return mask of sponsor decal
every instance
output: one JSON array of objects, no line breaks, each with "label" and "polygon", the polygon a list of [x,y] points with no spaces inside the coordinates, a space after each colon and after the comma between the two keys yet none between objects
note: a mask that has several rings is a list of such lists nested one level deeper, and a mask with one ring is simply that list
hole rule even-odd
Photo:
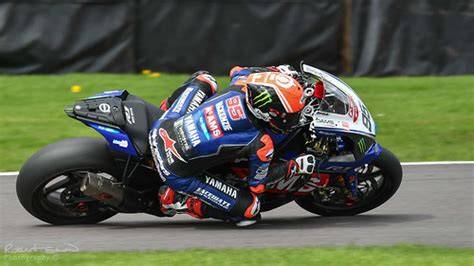
[{"label": "sponsor decal", "polygon": [[287,178],[287,179],[291,178],[295,176],[297,176],[297,174],[299,170],[299,166],[295,163],[291,163],[290,166],[289,172]]},{"label": "sponsor decal", "polygon": [[101,103],[99,106],[99,110],[104,113],[110,113],[111,109],[110,105],[106,103]]},{"label": "sponsor decal", "polygon": [[195,94],[190,103],[190,104],[187,109],[186,113],[192,112],[193,111],[202,104],[206,96],[206,94],[200,90],[197,90],[196,94]]},{"label": "sponsor decal", "polygon": [[261,108],[267,105],[268,104],[272,103],[272,99],[270,94],[267,89],[266,89],[262,91],[254,98],[254,102],[253,103],[256,108]]},{"label": "sponsor decal", "polygon": [[194,192],[195,195],[200,196],[203,200],[211,202],[227,210],[231,207],[231,204],[225,200],[207,190],[203,188],[197,188]]},{"label": "sponsor decal", "polygon": [[240,98],[239,96],[234,96],[234,97],[227,99],[226,102],[227,109],[229,113],[231,119],[235,121],[241,120],[246,118],[245,113],[244,113]]},{"label": "sponsor decal", "polygon": [[330,166],[323,170],[330,171],[345,171],[343,172],[351,170],[354,167],[338,166]]},{"label": "sponsor decal", "polygon": [[127,123],[132,124],[136,123],[135,122],[135,118],[134,115],[133,108],[128,108],[128,107],[124,105],[126,119]]},{"label": "sponsor decal", "polygon": [[210,136],[207,128],[205,124],[203,116],[200,115],[199,118],[199,123],[201,130],[205,136],[207,140],[210,140]]},{"label": "sponsor decal", "polygon": [[159,153],[157,146],[158,146],[157,137],[157,129],[154,129],[151,134],[151,142],[150,140],[151,148],[152,156],[153,156],[155,163],[155,165],[158,165],[159,173],[159,174],[163,181],[166,181],[166,177],[163,175],[170,175],[170,172],[166,170],[162,159]]},{"label": "sponsor decal", "polygon": [[336,133],[332,132],[322,131],[317,131],[316,134],[328,136],[336,136]]},{"label": "sponsor decal", "polygon": [[267,163],[265,166],[260,166],[256,171],[256,175],[255,173],[254,179],[258,180],[262,180],[263,179],[267,176],[268,170],[269,168]]},{"label": "sponsor decal", "polygon": [[163,174],[168,176],[169,174],[170,176],[170,172],[165,168],[163,160],[158,152],[157,151],[155,159],[156,157],[158,161],[159,170],[161,171],[159,173],[163,181],[166,181],[166,177],[161,174]]},{"label": "sponsor decal", "polygon": [[174,163],[174,159],[173,156],[186,163],[186,162],[181,156],[176,149],[175,145],[176,141],[170,138],[168,133],[165,129],[161,128],[160,128],[158,133],[162,140],[163,140],[165,152],[167,157],[167,161],[170,166]]},{"label": "sponsor decal", "polygon": [[349,110],[348,115],[353,119],[354,124],[358,119],[359,114],[359,110],[352,97],[349,96]]},{"label": "sponsor decal", "polygon": [[177,139],[180,146],[184,151],[188,151],[192,149],[191,148],[186,137],[186,135],[184,131],[184,122],[182,117],[174,122],[174,128]]},{"label": "sponsor decal", "polygon": [[215,114],[213,106],[209,106],[205,108],[204,109],[204,114],[207,126],[213,138],[214,139],[222,137],[223,135],[222,129],[220,127]]},{"label": "sponsor decal", "polygon": [[321,125],[331,127],[335,127],[336,125],[335,121],[330,119],[327,119],[316,117],[314,120],[315,123]]},{"label": "sponsor decal", "polygon": [[217,113],[223,129],[225,131],[232,131],[232,128],[229,122],[225,109],[223,101],[219,101],[215,106],[216,106]]},{"label": "sponsor decal", "polygon": [[256,73],[249,76],[251,81],[249,82],[254,83],[259,83],[272,85],[275,84],[279,87],[287,89],[291,88],[293,86],[297,86],[296,82],[297,81],[285,74],[274,72],[266,72],[262,73]]},{"label": "sponsor decal", "polygon": [[108,132],[109,133],[111,133],[116,134],[121,132],[115,129],[110,128],[102,126],[98,125],[100,126],[97,126],[97,129]]},{"label": "sponsor decal", "polygon": [[365,139],[363,138],[362,138],[357,142],[357,146],[360,152],[360,153],[364,154],[367,148],[366,145]]},{"label": "sponsor decal", "polygon": [[127,148],[129,144],[127,140],[118,140],[114,139],[112,143],[119,146],[123,148]]},{"label": "sponsor decal", "polygon": [[323,118],[317,117],[313,119],[314,125],[312,124],[313,127],[322,127],[341,128],[346,130],[350,130],[350,126],[349,122],[345,121],[329,119],[330,118]]},{"label": "sponsor decal", "polygon": [[302,188],[298,190],[298,192],[303,193],[305,193],[310,192],[314,190],[318,187],[318,183],[320,183],[320,179],[318,175],[313,175],[308,181]]},{"label": "sponsor decal", "polygon": [[189,95],[193,90],[196,87],[187,87],[185,91],[179,96],[179,100],[177,101],[175,106],[173,107],[172,112],[176,112],[177,113],[181,112],[182,109],[186,100]]},{"label": "sponsor decal", "polygon": [[347,130],[351,129],[350,128],[350,126],[348,122],[344,121],[342,121],[342,127]]},{"label": "sponsor decal", "polygon": [[237,198],[237,189],[231,186],[211,177],[206,176],[206,184],[207,184],[217,189],[227,195],[235,199]]},{"label": "sponsor decal", "polygon": [[279,190],[290,190],[296,183],[296,181],[300,179],[300,175],[290,174],[290,178],[284,179],[277,183],[276,189]]},{"label": "sponsor decal", "polygon": [[190,141],[192,146],[195,147],[201,143],[201,141],[199,137],[197,128],[192,116],[193,115],[188,115],[184,117],[184,124],[185,130]]}]

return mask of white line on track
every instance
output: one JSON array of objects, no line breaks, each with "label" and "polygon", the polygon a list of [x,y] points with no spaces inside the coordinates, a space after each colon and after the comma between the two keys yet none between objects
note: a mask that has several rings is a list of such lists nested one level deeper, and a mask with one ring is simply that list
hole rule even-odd
[{"label": "white line on track", "polygon": [[[469,164],[467,165],[474,164],[474,161],[434,161],[432,162],[402,162],[401,165],[404,166],[420,166],[439,165],[462,165]],[[19,174],[19,172],[0,172],[0,176],[15,176]]]},{"label": "white line on track", "polygon": [[15,176],[19,174],[19,172],[0,172],[0,176],[11,176],[15,175]]},{"label": "white line on track", "polygon": [[435,161],[431,162],[402,162],[401,165],[404,166],[414,166],[419,165],[417,166],[432,165],[453,165],[470,164],[474,164],[474,161]]}]

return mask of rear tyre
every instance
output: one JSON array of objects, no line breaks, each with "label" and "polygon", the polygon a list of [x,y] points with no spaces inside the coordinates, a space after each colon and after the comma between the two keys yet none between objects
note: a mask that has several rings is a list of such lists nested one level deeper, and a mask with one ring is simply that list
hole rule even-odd
[{"label": "rear tyre", "polygon": [[22,168],[18,176],[16,186],[17,195],[23,207],[33,216],[45,222],[56,225],[79,224],[94,224],[109,218],[117,213],[104,205],[99,201],[82,194],[79,189],[83,176],[89,172],[97,173],[109,178],[117,176],[115,164],[111,156],[106,142],[98,138],[75,138],[61,141],[47,146],[33,155]]},{"label": "rear tyre", "polygon": [[371,174],[375,175],[379,174],[377,185],[377,189],[373,191],[366,197],[350,206],[330,204],[318,201],[312,196],[299,198],[295,200],[298,205],[309,212],[323,216],[351,216],[366,212],[380,206],[393,196],[400,186],[402,179],[402,168],[398,159],[394,154],[387,149],[383,148],[381,154],[370,164],[378,171]]}]

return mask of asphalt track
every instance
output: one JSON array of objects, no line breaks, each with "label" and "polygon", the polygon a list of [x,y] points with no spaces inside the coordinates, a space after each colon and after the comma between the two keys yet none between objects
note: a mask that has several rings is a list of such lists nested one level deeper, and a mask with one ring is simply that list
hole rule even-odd
[{"label": "asphalt track", "polygon": [[399,243],[409,243],[472,247],[474,243],[473,203],[474,165],[454,165],[404,166],[404,180],[397,194],[384,205],[365,214],[353,217],[320,217],[307,212],[292,203],[264,214],[262,223],[250,228],[241,229],[215,220],[199,221],[184,215],[171,218],[158,218],[146,215],[120,214],[97,225],[71,226],[51,226],[40,221],[31,216],[22,208],[15,194],[15,176],[0,177],[0,228],[2,249],[45,250],[135,250],[158,249],[211,248],[296,246],[373,245],[387,245]]}]

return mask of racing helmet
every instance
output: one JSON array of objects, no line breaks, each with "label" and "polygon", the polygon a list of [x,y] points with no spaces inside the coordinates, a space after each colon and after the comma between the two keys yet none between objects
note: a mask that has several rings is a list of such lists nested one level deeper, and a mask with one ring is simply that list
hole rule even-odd
[{"label": "racing helmet", "polygon": [[268,123],[270,129],[276,133],[287,133],[293,129],[299,122],[301,110],[305,107],[304,98],[304,91],[301,85],[295,79],[288,75],[276,72],[265,72],[263,73],[256,73],[249,75],[246,81],[246,102],[249,110],[255,117]]}]

